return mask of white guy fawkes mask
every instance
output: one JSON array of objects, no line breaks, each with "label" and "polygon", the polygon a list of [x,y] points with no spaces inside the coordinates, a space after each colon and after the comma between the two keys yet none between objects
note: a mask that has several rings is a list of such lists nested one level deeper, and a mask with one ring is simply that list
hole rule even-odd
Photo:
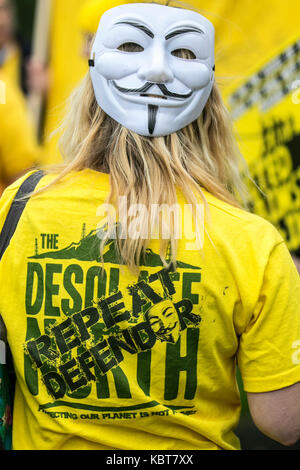
[{"label": "white guy fawkes mask", "polygon": [[[96,98],[99,105],[110,117],[127,128],[141,135],[154,137],[169,135],[185,127],[200,116],[210,95],[214,81],[214,27],[207,19],[193,11],[155,4],[140,3],[122,5],[108,10],[102,17],[92,51],[90,70]],[[189,59],[182,58],[182,50],[189,52]]]}]

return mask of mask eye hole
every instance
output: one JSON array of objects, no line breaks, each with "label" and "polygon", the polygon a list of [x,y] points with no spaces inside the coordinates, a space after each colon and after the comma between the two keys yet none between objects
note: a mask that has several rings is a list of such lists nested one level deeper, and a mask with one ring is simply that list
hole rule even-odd
[{"label": "mask eye hole", "polygon": [[196,58],[195,54],[190,50],[189,49],[181,48],[179,49],[177,49],[171,52],[172,55],[178,58],[190,60],[195,60]]},{"label": "mask eye hole", "polygon": [[138,44],[133,42],[122,43],[118,48],[118,50],[124,52],[143,52],[144,50],[144,48]]}]

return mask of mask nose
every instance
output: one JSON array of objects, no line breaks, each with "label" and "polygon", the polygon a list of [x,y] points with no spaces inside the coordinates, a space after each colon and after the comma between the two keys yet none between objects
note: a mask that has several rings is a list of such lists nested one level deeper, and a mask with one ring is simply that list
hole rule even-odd
[{"label": "mask nose", "polygon": [[137,74],[139,78],[145,81],[159,83],[165,83],[169,82],[173,80],[174,76],[170,68],[167,60],[166,53],[165,49],[161,46],[154,44],[152,48],[150,53],[148,57],[145,57],[145,62],[141,66]]}]

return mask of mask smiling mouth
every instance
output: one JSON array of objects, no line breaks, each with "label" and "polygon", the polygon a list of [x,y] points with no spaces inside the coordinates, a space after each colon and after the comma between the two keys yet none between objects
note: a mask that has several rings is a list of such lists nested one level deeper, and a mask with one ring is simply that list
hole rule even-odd
[{"label": "mask smiling mouth", "polygon": [[144,94],[140,94],[140,96],[145,97],[153,98],[157,98],[165,100],[169,99],[165,96],[161,95],[150,94],[142,93]]},{"label": "mask smiling mouth", "polygon": [[[165,99],[165,101],[168,97],[172,98],[183,99],[181,100],[187,99],[191,97],[193,93],[193,90],[189,93],[185,94],[174,93],[168,90],[164,84],[156,83],[150,83],[152,82],[147,83],[142,87],[137,89],[133,89],[125,88],[118,86],[114,80],[112,82],[115,88],[119,91],[126,94],[140,94],[140,96],[147,97]],[[151,88],[156,85],[164,95],[150,94],[145,93]]]}]

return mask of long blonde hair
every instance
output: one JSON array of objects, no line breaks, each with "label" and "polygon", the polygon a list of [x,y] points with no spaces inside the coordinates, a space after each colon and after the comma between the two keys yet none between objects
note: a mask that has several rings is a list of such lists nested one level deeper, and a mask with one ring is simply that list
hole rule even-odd
[{"label": "long blonde hair", "polygon": [[[196,121],[176,133],[163,137],[150,138],[141,136],[127,129],[113,120],[101,109],[96,101],[90,76],[89,73],[71,96],[69,110],[62,126],[64,130],[60,142],[60,149],[65,161],[53,183],[57,182],[72,171],[78,171],[88,168],[110,174],[110,191],[106,203],[116,204],[120,196],[126,196],[128,205],[142,204],[150,210],[150,205],[167,205],[171,207],[177,203],[176,187],[180,190],[188,203],[195,207],[199,202],[199,197],[206,204],[203,188],[216,197],[234,206],[239,206],[238,198],[243,194],[244,188],[239,169],[240,154],[235,140],[229,115],[224,105],[216,83],[204,111]],[[118,240],[117,245],[122,261],[135,271],[149,243],[149,239],[142,238],[134,239],[126,238]],[[174,235],[174,227],[171,223],[169,240],[160,239],[160,254],[165,265],[165,254],[167,246],[171,245],[171,262],[176,264],[177,241]],[[150,223],[146,212],[143,219],[140,223],[145,225]],[[106,237],[101,244],[101,252],[110,235],[109,230]],[[128,221],[119,219],[120,226],[127,226]]]}]

